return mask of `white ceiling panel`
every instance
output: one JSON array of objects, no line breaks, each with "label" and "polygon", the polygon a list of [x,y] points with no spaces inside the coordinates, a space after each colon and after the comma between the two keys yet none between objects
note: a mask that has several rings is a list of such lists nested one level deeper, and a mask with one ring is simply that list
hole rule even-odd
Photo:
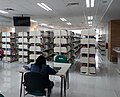
[{"label": "white ceiling panel", "polygon": [[101,23],[107,22],[111,20],[116,20],[116,19],[120,20],[120,0],[113,0],[113,1],[110,6],[108,10],[107,9],[106,13],[103,18],[101,22],[103,22]]},{"label": "white ceiling panel", "polygon": [[[13,16],[18,15],[30,16],[33,19],[37,20],[39,24],[40,23],[46,23],[57,27],[74,29],[83,28],[89,28],[88,23],[87,16],[91,15],[94,16],[93,25],[92,27],[97,27],[101,26],[105,24],[112,19],[119,19],[120,17],[120,7],[119,9],[120,4],[120,0],[95,0],[95,7],[93,8],[86,8],[86,0],[0,0],[0,10],[3,10],[7,8],[11,8],[15,10],[14,11],[8,10],[9,14],[2,14],[0,13],[1,16],[5,16],[5,19],[0,19],[1,24],[2,23],[8,21],[11,23],[11,20]],[[44,3],[54,10],[52,11],[46,11],[37,5],[37,3]],[[69,26],[58,18],[62,18],[60,17],[68,19],[67,20],[67,22],[71,22],[72,24],[73,25]]]}]

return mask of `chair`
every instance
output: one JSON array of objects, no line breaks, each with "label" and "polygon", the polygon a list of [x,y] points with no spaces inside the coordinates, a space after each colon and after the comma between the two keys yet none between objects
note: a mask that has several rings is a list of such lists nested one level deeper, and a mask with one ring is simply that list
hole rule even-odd
[{"label": "chair", "polygon": [[46,84],[46,80],[45,77],[43,77],[40,73],[36,72],[28,72],[24,74],[24,84],[23,82],[24,86],[24,97],[28,94],[35,96],[43,96],[48,97],[46,96],[47,94],[47,90],[45,88]]},{"label": "chair", "polygon": [[55,62],[66,63],[67,63],[67,59],[66,56],[62,55],[57,55],[55,58]]},{"label": "chair", "polygon": [[0,97],[5,97],[1,94],[0,92]]}]

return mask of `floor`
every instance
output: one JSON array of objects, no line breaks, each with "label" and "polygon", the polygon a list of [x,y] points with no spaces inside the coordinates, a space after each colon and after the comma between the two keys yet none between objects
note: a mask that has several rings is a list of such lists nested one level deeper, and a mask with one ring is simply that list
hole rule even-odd
[{"label": "floor", "polygon": [[[81,74],[80,74],[79,70],[79,62],[77,62],[78,64],[76,64],[73,68],[70,73],[70,87],[67,91],[67,97],[120,97],[120,76],[118,72],[116,71],[117,65],[117,64],[110,63],[106,58],[103,58],[101,61],[99,55],[96,56],[97,68],[97,73],[96,75],[88,76]],[[17,72],[17,68],[25,64],[17,63],[19,62],[9,63],[4,63],[4,68],[2,62],[0,62],[0,90],[2,94],[6,97],[19,97],[20,78],[21,75]],[[60,78],[56,77],[50,77],[54,80],[55,84],[54,88],[53,89],[51,97],[60,97]],[[31,96],[26,96],[29,97]]]}]

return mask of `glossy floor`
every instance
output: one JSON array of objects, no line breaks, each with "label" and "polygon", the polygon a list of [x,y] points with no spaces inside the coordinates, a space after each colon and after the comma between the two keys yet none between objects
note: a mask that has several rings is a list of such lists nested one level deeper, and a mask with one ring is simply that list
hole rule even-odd
[{"label": "glossy floor", "polygon": [[[120,76],[118,72],[116,71],[117,65],[118,64],[115,64],[111,63],[104,58],[104,60],[100,62],[99,57],[96,57],[97,65],[97,67],[100,66],[99,70],[98,68],[96,76],[89,76],[81,75],[79,71],[79,61],[73,68],[70,73],[70,87],[67,91],[67,97],[120,97]],[[18,62],[10,63],[4,63],[4,68],[1,61],[0,63],[0,90],[5,96],[6,97],[19,97],[20,80],[20,76],[22,76],[15,70],[24,64],[16,63]],[[55,85],[53,89],[51,97],[60,97],[60,78],[58,77],[52,77],[55,83]],[[28,96],[26,97],[31,97],[29,96]]]}]

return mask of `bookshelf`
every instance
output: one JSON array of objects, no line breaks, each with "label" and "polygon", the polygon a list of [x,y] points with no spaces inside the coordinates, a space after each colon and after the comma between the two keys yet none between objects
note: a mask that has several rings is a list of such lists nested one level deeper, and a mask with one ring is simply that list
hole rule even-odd
[{"label": "bookshelf", "polygon": [[41,32],[39,31],[31,31],[30,34],[29,48],[29,64],[31,62],[35,62],[36,58],[41,54],[42,54],[42,41],[41,37],[43,33],[42,34],[42,30]]},{"label": "bookshelf", "polygon": [[54,46],[54,42],[53,44],[54,40],[53,38],[54,34],[53,31],[47,31],[49,30],[43,32],[45,33],[42,35],[45,35],[41,38],[43,38],[43,46],[44,44],[43,53],[44,55],[48,61],[53,61],[54,57],[54,48],[53,50]]},{"label": "bookshelf", "polygon": [[31,32],[30,33],[29,51],[29,56],[30,60],[29,58],[29,64],[31,62],[35,62],[35,61],[39,55],[43,55],[47,58],[46,59],[50,61],[53,60],[54,53],[53,50],[53,45],[54,47],[53,42],[53,32],[51,31],[33,31]]},{"label": "bookshelf", "polygon": [[98,49],[100,54],[105,56],[106,54],[106,37],[103,33],[103,35],[99,35],[98,42]]},{"label": "bookshelf", "polygon": [[80,59],[81,65],[80,71],[81,73],[90,74],[95,74],[96,72],[96,68],[95,55],[96,51],[95,50],[95,46],[96,42],[95,35],[96,34],[94,30],[89,30],[91,29],[87,30],[83,30],[81,33],[81,38],[82,36],[81,43],[82,46],[81,51],[81,55]]},{"label": "bookshelf", "polygon": [[67,57],[67,61],[70,63],[73,63],[74,58],[75,56],[74,57],[74,52],[72,43],[73,39],[73,32],[65,30],[54,30],[54,51],[55,55],[62,54],[63,54]]},{"label": "bookshelf", "polygon": [[0,47],[2,47],[2,32],[0,32]]},{"label": "bookshelf", "polygon": [[18,32],[18,37],[17,35],[18,43],[18,48],[19,52],[18,50],[19,57],[18,61],[24,63],[28,63],[29,57],[29,49],[28,51],[29,45],[29,32]]},{"label": "bookshelf", "polygon": [[16,33],[14,32],[2,32],[2,48],[4,49],[4,53],[5,55],[4,60],[7,62],[13,62],[18,60],[18,53],[17,48],[16,37]]},{"label": "bookshelf", "polygon": [[79,56],[81,48],[81,35],[77,33],[73,33],[73,37],[72,46],[73,44],[74,57],[77,58]]}]

